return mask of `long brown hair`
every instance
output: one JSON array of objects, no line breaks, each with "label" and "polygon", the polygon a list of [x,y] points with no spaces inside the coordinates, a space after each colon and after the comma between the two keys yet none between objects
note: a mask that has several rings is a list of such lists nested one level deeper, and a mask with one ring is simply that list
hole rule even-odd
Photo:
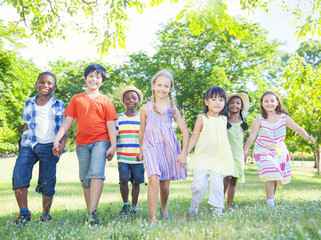
[{"label": "long brown hair", "polygon": [[264,119],[266,119],[268,118],[268,114],[267,113],[263,107],[262,105],[263,99],[266,95],[274,95],[278,102],[278,104],[275,109],[276,112],[279,116],[282,113],[289,115],[288,111],[284,108],[282,104],[278,95],[272,91],[267,91],[263,93],[261,97],[260,102],[261,113]]},{"label": "long brown hair", "polygon": [[[164,69],[163,69],[156,73],[156,74],[152,79],[151,85],[152,83],[152,85],[156,83],[157,78],[162,77],[168,78],[170,81],[171,82],[170,91],[168,95],[170,103],[170,107],[175,110],[175,106],[173,98],[172,92],[174,85],[173,77],[171,73],[168,70]],[[152,91],[152,102],[153,110],[159,114],[163,114],[157,109],[155,102],[156,99],[155,94],[153,89]],[[174,112],[175,116],[176,116],[176,111],[175,114]]]}]

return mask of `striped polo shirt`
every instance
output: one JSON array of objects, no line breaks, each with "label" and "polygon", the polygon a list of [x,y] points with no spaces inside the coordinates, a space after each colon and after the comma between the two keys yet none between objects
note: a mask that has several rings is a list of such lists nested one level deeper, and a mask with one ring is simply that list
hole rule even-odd
[{"label": "striped polo shirt", "polygon": [[124,113],[120,113],[116,122],[117,140],[117,161],[130,164],[138,164],[142,162],[136,161],[136,157],[139,153],[139,138],[140,120],[140,116],[139,112],[135,117],[127,117]]}]

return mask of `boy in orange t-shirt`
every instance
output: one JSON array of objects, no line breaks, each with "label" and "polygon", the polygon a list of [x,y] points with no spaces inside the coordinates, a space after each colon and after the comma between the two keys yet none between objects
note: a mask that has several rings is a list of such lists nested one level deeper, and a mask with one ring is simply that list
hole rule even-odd
[{"label": "boy in orange t-shirt", "polygon": [[90,212],[87,221],[91,224],[98,224],[97,208],[103,187],[103,182],[105,178],[105,170],[106,156],[109,162],[114,157],[116,146],[116,137],[115,122],[117,115],[114,105],[111,99],[101,94],[98,89],[103,85],[106,78],[106,72],[104,67],[98,64],[92,64],[85,69],[84,78],[87,85],[87,91],[73,96],[64,113],[66,117],[54,140],[54,153],[59,154],[60,144],[59,142],[71,126],[76,117],[78,128],[76,139],[76,150],[79,163],[79,176],[84,191],[84,195],[87,207]]}]

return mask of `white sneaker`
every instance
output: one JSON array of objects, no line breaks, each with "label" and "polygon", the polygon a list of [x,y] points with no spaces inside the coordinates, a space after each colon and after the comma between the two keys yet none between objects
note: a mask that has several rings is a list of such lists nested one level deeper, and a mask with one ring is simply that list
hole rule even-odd
[{"label": "white sneaker", "polygon": [[199,204],[193,201],[192,200],[189,211],[189,215],[193,217],[197,215],[198,213],[198,208]]},{"label": "white sneaker", "polygon": [[222,209],[214,209],[213,213],[214,217],[219,218],[225,218],[225,215],[222,213]]}]

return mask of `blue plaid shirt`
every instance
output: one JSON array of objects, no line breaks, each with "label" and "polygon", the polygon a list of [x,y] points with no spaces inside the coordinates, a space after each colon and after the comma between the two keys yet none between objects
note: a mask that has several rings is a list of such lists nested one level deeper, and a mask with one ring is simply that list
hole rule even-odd
[{"label": "blue plaid shirt", "polygon": [[[22,122],[28,125],[28,129],[23,132],[21,143],[21,146],[28,146],[32,148],[32,150],[37,143],[38,143],[38,140],[36,134],[36,130],[38,126],[36,122],[36,117],[37,113],[36,108],[36,98],[40,95],[37,95],[27,100],[24,106],[23,113],[21,118]],[[53,103],[51,107],[54,115],[55,116],[54,120],[55,126],[55,133],[56,135],[58,131],[63,122],[65,117],[64,118],[63,112],[65,109],[65,104],[60,100],[59,100],[52,96]]]}]

